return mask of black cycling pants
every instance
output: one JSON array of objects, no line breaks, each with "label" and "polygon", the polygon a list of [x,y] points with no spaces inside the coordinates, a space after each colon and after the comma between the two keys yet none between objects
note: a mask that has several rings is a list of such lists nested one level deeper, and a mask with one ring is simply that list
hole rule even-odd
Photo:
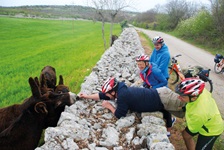
[{"label": "black cycling pants", "polygon": [[196,150],[212,150],[212,148],[216,140],[219,136],[204,136],[199,134],[197,141],[196,148]]},{"label": "black cycling pants", "polygon": [[171,113],[164,109],[163,109],[159,111],[163,113],[163,117],[166,121],[166,126],[167,128],[172,127],[172,117]]}]

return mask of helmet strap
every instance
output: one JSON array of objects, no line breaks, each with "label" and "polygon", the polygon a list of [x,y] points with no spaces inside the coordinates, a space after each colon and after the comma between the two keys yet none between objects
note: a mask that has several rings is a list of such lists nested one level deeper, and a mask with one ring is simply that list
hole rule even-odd
[{"label": "helmet strap", "polygon": [[[114,87],[111,91],[107,92],[115,98],[116,98],[116,96],[118,88],[119,82],[118,82],[116,87],[115,88]],[[112,94],[113,91],[115,94]]]},{"label": "helmet strap", "polygon": [[[197,96],[189,96],[189,102],[194,102],[195,100],[192,101],[192,98]],[[197,97],[198,97],[198,96]]]},{"label": "helmet strap", "polygon": [[188,96],[189,98],[189,102],[193,102],[191,98],[192,98],[192,96]]},{"label": "helmet strap", "polygon": [[[118,93],[114,90],[112,90],[107,93],[109,94],[115,98],[116,98],[116,93]],[[114,94],[111,93],[114,92]]]}]

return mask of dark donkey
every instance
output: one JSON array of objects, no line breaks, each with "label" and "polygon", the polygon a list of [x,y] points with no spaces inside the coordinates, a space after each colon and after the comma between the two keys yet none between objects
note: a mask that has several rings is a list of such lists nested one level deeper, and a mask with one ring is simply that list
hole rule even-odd
[{"label": "dark donkey", "polygon": [[45,66],[41,71],[40,77],[40,81],[41,83],[43,79],[45,80],[48,88],[50,88],[55,89],[57,80],[56,77],[56,71],[54,67],[50,66]]},{"label": "dark donkey", "polygon": [[[69,93],[58,94],[51,92],[47,92],[43,95],[42,95],[38,86],[33,78],[29,78],[29,83],[31,88],[32,94],[32,95],[27,102],[29,102],[17,118],[12,121],[10,125],[3,131],[0,134],[0,146],[1,150],[18,150],[18,149],[22,150],[24,149],[28,150],[32,150],[36,148],[40,139],[43,128],[44,129],[50,124],[49,121],[50,120],[54,121],[55,115],[58,115],[58,108],[62,107],[66,105],[70,105],[74,102],[72,101],[71,101]],[[5,115],[6,119],[9,116]],[[8,115],[10,115],[9,111]]]},{"label": "dark donkey", "polygon": [[[30,84],[31,89],[32,93],[32,96],[24,100],[25,101],[21,104],[16,104],[3,108],[0,109],[0,132],[7,128],[22,112],[24,110],[29,107],[30,104],[34,101],[35,101],[34,90],[32,89],[36,86]],[[65,105],[71,106],[69,105],[73,104],[76,99],[76,95],[72,93],[66,93],[70,95],[70,97],[69,101],[64,101],[56,99],[55,102],[57,105],[57,110],[53,108],[52,109],[54,113],[50,113],[49,119],[51,122],[49,120],[49,125],[48,123],[46,123],[46,127],[52,126],[56,126],[59,118],[62,111],[64,111]],[[42,80],[42,83],[39,83],[37,76],[34,81],[35,81],[35,85],[37,86],[40,93],[43,94],[50,92],[52,92],[52,90],[48,90],[50,89],[46,87],[44,80]],[[63,90],[63,87],[61,84],[62,87],[61,87]],[[64,87],[65,88],[67,88],[67,86]],[[36,88],[35,90],[37,90]]]}]

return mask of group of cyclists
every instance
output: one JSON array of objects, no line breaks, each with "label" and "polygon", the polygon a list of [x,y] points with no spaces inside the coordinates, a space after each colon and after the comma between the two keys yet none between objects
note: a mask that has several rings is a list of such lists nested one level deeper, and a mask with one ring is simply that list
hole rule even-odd
[{"label": "group of cyclists", "polygon": [[[142,54],[136,57],[136,62],[140,72],[140,76],[143,81],[143,87],[129,87],[123,82],[119,82],[116,78],[112,77],[106,80],[102,86],[102,90],[101,92],[88,95],[84,93],[79,94],[81,98],[97,100],[102,100],[102,106],[108,109],[118,118],[125,117],[128,111],[129,110],[140,113],[145,112],[152,112],[159,111],[163,113],[163,117],[166,123],[167,131],[167,136],[170,136],[171,128],[177,117],[181,118],[185,117],[186,121],[186,128],[182,131],[182,135],[188,150],[202,150],[211,150],[217,138],[221,135],[224,130],[224,123],[215,101],[205,87],[205,82],[197,78],[187,78],[180,82],[175,88],[175,92],[167,87],[169,76],[168,71],[168,67],[170,60],[170,54],[167,46],[162,37],[158,36],[152,39],[154,46],[153,52],[150,57],[146,54]],[[115,107],[109,102],[106,100],[116,100],[117,106]],[[197,144],[195,144],[193,137],[198,134]]]}]

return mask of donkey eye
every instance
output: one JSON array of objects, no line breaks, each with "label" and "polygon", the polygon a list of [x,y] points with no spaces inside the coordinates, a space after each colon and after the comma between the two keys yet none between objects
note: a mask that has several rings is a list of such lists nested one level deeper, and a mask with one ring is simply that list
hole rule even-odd
[{"label": "donkey eye", "polygon": [[58,94],[62,94],[63,92],[62,91],[58,91]]}]

